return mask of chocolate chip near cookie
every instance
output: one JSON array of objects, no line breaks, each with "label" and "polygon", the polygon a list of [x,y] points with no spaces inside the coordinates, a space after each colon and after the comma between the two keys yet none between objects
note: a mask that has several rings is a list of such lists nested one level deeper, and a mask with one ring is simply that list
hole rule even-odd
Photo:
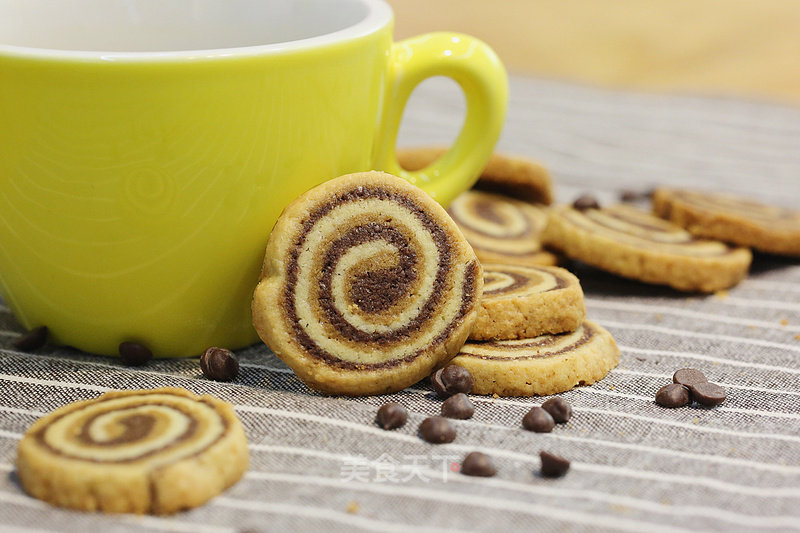
[{"label": "chocolate chip near cookie", "polygon": [[401,404],[394,402],[388,402],[379,408],[376,417],[376,423],[383,429],[387,430],[396,429],[405,425],[408,415],[407,409]]},{"label": "chocolate chip near cookie", "polygon": [[239,364],[235,355],[229,350],[223,348],[213,347],[209,347],[200,357],[201,370],[205,377],[213,380],[226,382],[235,379],[239,371]]},{"label": "chocolate chip near cookie", "polygon": [[152,350],[140,343],[126,341],[120,344],[118,350],[123,363],[130,366],[141,366],[145,364],[153,358]]},{"label": "chocolate chip near cookie", "polygon": [[504,196],[480,191],[471,190],[460,195],[449,205],[448,212],[460,229],[480,260],[485,263],[491,263],[525,265],[554,265],[558,258],[552,253],[541,248],[540,235],[547,221],[546,208],[516,200]]},{"label": "chocolate chip near cookie", "polygon": [[585,194],[580,196],[572,202],[572,207],[580,211],[584,211],[590,209],[599,209],[600,207],[598,200],[594,196]]},{"label": "chocolate chip near cookie", "polygon": [[380,172],[364,172],[333,179],[305,193],[286,208],[269,237],[261,280],[255,291],[252,307],[254,324],[263,341],[310,387],[327,393],[349,395],[379,394],[399,391],[429,375],[457,352],[474,324],[483,282],[482,269],[472,250],[444,209],[423,191],[403,179]]},{"label": "chocolate chip near cookie", "polygon": [[572,409],[569,403],[560,397],[555,397],[546,401],[542,404],[542,408],[550,414],[556,423],[564,423],[568,422],[572,415]]},{"label": "chocolate chip near cookie", "polygon": [[468,419],[472,417],[475,411],[475,408],[467,395],[463,393],[457,393],[443,402],[441,408],[441,415],[448,418],[459,419]]},{"label": "chocolate chip near cookie", "polygon": [[539,335],[561,333],[577,329],[584,320],[585,308],[582,289],[578,278],[566,270],[558,267],[484,264],[484,289],[479,305],[477,318],[469,338],[473,340],[503,340],[535,337]]},{"label": "chocolate chip near cookie", "polygon": [[201,505],[240,479],[248,465],[248,449],[244,430],[231,405],[209,395],[197,396],[183,389],[166,388],[162,389],[110,392],[92,400],[71,403],[39,419],[29,428],[18,447],[17,474],[27,494],[58,506],[89,511],[165,514]]},{"label": "chocolate chip near cookie", "polygon": [[468,476],[491,477],[495,475],[497,471],[488,456],[480,452],[475,451],[468,454],[461,463],[460,473]]},{"label": "chocolate chip near cookie", "polygon": [[[547,169],[540,164],[523,156],[494,153],[475,184],[475,188],[498,193],[524,201],[549,205],[553,200],[552,183]],[[447,149],[443,147],[420,147],[397,150],[397,157],[400,164],[406,170],[419,170],[428,166],[444,155]]]},{"label": "chocolate chip near cookie", "polygon": [[473,392],[477,394],[496,394],[500,396],[518,396],[549,395],[567,391],[578,385],[590,384],[602,378],[619,363],[620,352],[610,333],[594,322],[587,320],[575,331],[556,335],[542,335],[535,338],[499,341],[467,342],[452,362],[469,370],[475,383]]},{"label": "chocolate chip near cookie", "polygon": [[693,400],[702,405],[708,407],[713,407],[723,403],[726,398],[726,392],[724,388],[716,384],[710,383],[698,383],[691,386],[692,398]]},{"label": "chocolate chip near cookie", "polygon": [[709,382],[704,374],[704,373],[699,370],[691,368],[684,368],[676,371],[673,376],[673,383],[679,384],[690,387],[696,384]]},{"label": "chocolate chip near cookie", "polygon": [[619,205],[582,211],[566,206],[551,208],[550,217],[542,238],[547,245],[562,251],[568,256],[614,274],[650,283],[667,285],[679,290],[688,291],[713,292],[731,287],[746,276],[752,257],[748,249],[731,247],[720,242],[699,239],[677,226],[630,205]]},{"label": "chocolate chip near cookie", "polygon": [[570,462],[564,458],[546,451],[540,451],[541,471],[542,476],[552,478],[565,476],[570,466]]},{"label": "chocolate chip near cookie", "polygon": [[681,407],[691,403],[691,395],[689,389],[680,383],[673,383],[664,386],[659,389],[655,396],[656,403],[664,407],[671,408]]},{"label": "chocolate chip near cookie", "polygon": [[434,372],[431,377],[431,381],[436,394],[441,398],[447,398],[455,394],[460,393],[468,394],[472,392],[474,385],[474,380],[470,373],[466,368],[456,365],[451,364]]},{"label": "chocolate chip near cookie", "polygon": [[15,349],[25,352],[30,352],[39,349],[46,343],[48,334],[48,328],[45,326],[41,326],[30,330],[22,335],[13,342],[13,345]]},{"label": "chocolate chip near cookie", "polygon": [[539,433],[551,432],[555,425],[555,420],[551,414],[540,406],[533,407],[523,416],[522,423],[523,428],[527,430]]},{"label": "chocolate chip near cookie", "polygon": [[456,433],[454,428],[447,418],[435,416],[426,418],[420,425],[418,430],[421,438],[429,443],[438,444],[449,443],[456,439]]},{"label": "chocolate chip near cookie", "polygon": [[653,209],[656,214],[677,224],[696,236],[715,239],[753,248],[764,252],[792,256],[800,256],[800,211],[759,203],[750,198],[716,192],[710,192],[660,188],[655,191],[653,199]]}]

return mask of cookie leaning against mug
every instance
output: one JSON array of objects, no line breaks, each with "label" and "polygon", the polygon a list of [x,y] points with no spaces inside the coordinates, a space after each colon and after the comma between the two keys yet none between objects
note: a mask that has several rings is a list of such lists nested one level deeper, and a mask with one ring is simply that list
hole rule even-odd
[{"label": "cookie leaning against mug", "polygon": [[[553,200],[552,182],[549,173],[545,167],[540,164],[525,157],[493,153],[488,163],[475,184],[474,188],[506,195],[510,197],[528,202],[549,205]],[[444,147],[419,147],[397,150],[398,161],[405,170],[419,170],[426,167],[441,157],[448,149]]]},{"label": "cookie leaning against mug", "polygon": [[696,238],[678,226],[632,206],[621,204],[602,208],[577,209],[564,205],[552,208],[542,239],[546,244],[562,251],[568,256],[615,274],[650,283],[667,285],[679,290],[709,292],[725,289],[736,284],[747,275],[752,256],[749,249],[731,247],[720,242]]},{"label": "cookie leaning against mug", "polygon": [[694,235],[724,241],[770,253],[793,256],[800,256],[800,211],[762,204],[750,199],[728,194],[663,188],[659,188],[653,194],[653,210],[659,216],[679,225]]},{"label": "cookie leaning against mug", "polygon": [[310,190],[287,207],[269,237],[261,280],[255,291],[252,305],[254,324],[263,341],[310,387],[332,394],[363,395],[386,393],[401,390],[425,377],[452,358],[464,342],[474,323],[484,275],[475,254],[445,210],[423,191],[400,178],[380,172],[366,172],[339,177]]},{"label": "cookie leaning against mug", "polygon": [[487,263],[513,264],[526,266],[539,265],[555,265],[558,259],[556,255],[542,248],[540,237],[547,220],[547,207],[531,204],[500,195],[476,190],[469,190],[458,196],[449,206],[448,212],[459,227],[481,261]]},{"label": "cookie leaning against mug", "polygon": [[501,340],[533,337],[547,333],[552,334],[573,331],[579,327],[585,316],[583,293],[578,278],[563,268],[548,266],[529,266],[484,264],[484,288],[477,319],[469,338],[473,340]]},{"label": "cookie leaning against mug", "polygon": [[108,392],[93,400],[75,402],[62,407],[38,420],[27,431],[18,447],[17,474],[26,493],[57,506],[88,511],[165,514],[199,506],[238,481],[247,468],[249,457],[245,433],[230,404],[209,395],[197,396],[184,389],[162,388],[158,389]]}]

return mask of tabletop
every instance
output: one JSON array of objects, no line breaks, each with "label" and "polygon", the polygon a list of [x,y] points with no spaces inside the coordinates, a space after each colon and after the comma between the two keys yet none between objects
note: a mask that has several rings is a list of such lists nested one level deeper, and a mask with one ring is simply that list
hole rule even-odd
[{"label": "tabletop", "polygon": [[[204,380],[197,359],[158,360],[137,368],[121,366],[120,361],[49,346],[30,354],[16,352],[11,344],[23,330],[4,305],[0,310],[0,531],[163,531],[220,532],[311,530],[340,531],[686,531],[800,531],[800,260],[756,255],[749,277],[733,289],[711,295],[687,294],[618,278],[575,263],[568,265],[579,277],[585,293],[588,317],[610,330],[621,349],[621,364],[602,381],[560,395],[573,405],[573,419],[545,434],[530,433],[519,426],[522,415],[545,398],[498,398],[473,396],[477,411],[471,420],[455,421],[458,437],[452,444],[431,445],[416,437],[416,427],[425,417],[438,414],[440,406],[426,381],[390,396],[359,398],[329,397],[312,392],[262,344],[238,352],[242,371],[232,384]],[[610,203],[623,189],[644,190],[664,184],[735,192],[789,207],[800,199],[800,109],[744,100],[615,91],[531,78],[511,77],[509,115],[498,149],[535,158],[551,169],[559,202],[587,191]],[[94,398],[106,390],[177,386],[232,402],[246,429],[252,459],[242,481],[200,508],[167,517],[90,514],[59,509],[26,496],[15,475],[16,446],[27,428],[40,416],[71,401]],[[413,97],[401,131],[401,143],[408,145],[449,141],[461,123],[464,99],[450,82],[426,81]],[[728,390],[727,400],[720,407],[664,409],[653,402],[654,394],[681,367],[696,367]],[[377,408],[391,399],[409,407],[409,423],[399,430],[383,431],[373,423]],[[493,478],[468,477],[455,471],[466,454],[478,450],[490,456],[499,473]],[[569,458],[572,467],[564,478],[546,479],[538,475],[540,449]]]}]

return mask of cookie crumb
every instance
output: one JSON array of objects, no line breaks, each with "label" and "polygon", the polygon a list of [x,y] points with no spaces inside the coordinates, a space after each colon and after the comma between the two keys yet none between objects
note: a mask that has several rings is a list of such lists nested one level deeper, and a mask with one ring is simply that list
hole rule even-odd
[{"label": "cookie crumb", "polygon": [[789,322],[786,318],[782,318],[784,319],[781,319],[780,323],[782,326],[786,326],[790,323]]},{"label": "cookie crumb", "polygon": [[728,298],[729,294],[727,290],[719,290],[714,293],[714,296],[719,299],[724,300]]},{"label": "cookie crumb", "polygon": [[347,513],[352,514],[357,514],[359,511],[360,507],[357,501],[351,501],[347,503],[346,511]]},{"label": "cookie crumb", "polygon": [[794,336],[795,341],[796,340],[800,340],[800,334],[798,334]]}]

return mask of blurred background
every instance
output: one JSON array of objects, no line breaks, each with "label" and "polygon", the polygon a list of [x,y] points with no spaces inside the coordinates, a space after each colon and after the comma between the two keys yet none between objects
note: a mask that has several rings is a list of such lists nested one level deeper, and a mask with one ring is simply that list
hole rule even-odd
[{"label": "blurred background", "polygon": [[443,30],[464,32],[482,38],[495,49],[511,73],[611,87],[705,95],[734,96],[750,99],[800,105],[800,0],[388,0],[396,13],[395,35],[399,39],[430,31]]}]

